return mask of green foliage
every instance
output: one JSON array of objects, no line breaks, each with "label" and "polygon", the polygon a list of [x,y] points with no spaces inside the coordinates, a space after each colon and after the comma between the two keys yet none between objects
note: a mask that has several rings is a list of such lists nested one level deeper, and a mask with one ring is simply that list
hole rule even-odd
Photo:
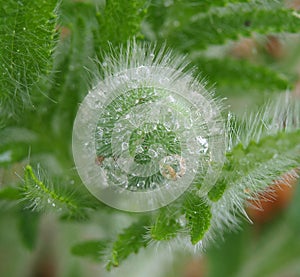
[{"label": "green foliage", "polygon": [[52,133],[52,137],[56,137],[61,147],[60,151],[66,156],[71,157],[68,146],[71,139],[71,133],[73,122],[79,103],[88,90],[88,71],[94,69],[91,59],[95,54],[95,41],[93,32],[98,28],[96,17],[96,7],[89,2],[69,1],[70,0],[61,2],[60,9],[60,14],[59,22],[61,26],[60,34],[61,38],[57,46],[54,68],[53,67],[52,82],[46,85],[47,95],[52,101],[45,99],[48,106],[47,114],[43,114],[44,120],[55,127],[50,129]]},{"label": "green foliage", "polygon": [[171,210],[167,208],[162,208],[159,213],[159,214],[156,218],[154,224],[151,226],[150,231],[150,235],[153,240],[162,241],[167,241],[177,236],[178,232],[182,229],[180,225],[176,219],[174,215],[174,211]]},{"label": "green foliage", "polygon": [[295,12],[282,8],[282,6],[276,7],[271,6],[269,9],[265,4],[257,5],[252,5],[246,4],[227,7],[223,11],[217,10],[211,10],[206,13],[195,14],[191,16],[189,21],[178,24],[178,26],[167,31],[171,33],[169,37],[173,44],[179,45],[182,50],[197,50],[208,47],[210,45],[224,44],[229,39],[235,40],[242,36],[249,36],[254,32],[262,34],[288,32],[295,33],[299,31],[299,15]]},{"label": "green foliage", "polygon": [[205,233],[206,233],[210,226],[210,221],[212,216],[209,205],[205,202],[205,200],[194,194],[189,194],[186,198],[186,200],[184,206],[185,215],[186,219],[188,222],[188,227],[190,228],[190,232],[191,240],[192,244],[197,244],[203,237]]},{"label": "green foliage", "polygon": [[132,253],[137,253],[140,248],[146,247],[148,242],[146,238],[147,230],[145,226],[149,225],[149,220],[147,216],[144,216],[143,218],[129,226],[128,228],[124,229],[122,233],[118,235],[118,237],[113,244],[110,258],[108,263],[106,267],[110,271],[112,267],[116,267]]},{"label": "green foliage", "polygon": [[112,46],[118,46],[122,43],[125,43],[129,38],[133,36],[142,37],[140,30],[140,26],[141,22],[146,14],[147,10],[147,2],[143,0],[119,1],[107,0],[106,2],[105,9],[97,13],[97,21],[99,25],[99,29],[97,31],[95,44],[98,53],[99,49],[104,54],[109,48],[108,42],[110,42]]},{"label": "green foliage", "polygon": [[219,200],[222,196],[226,188],[226,182],[224,179],[223,181],[219,181],[208,193],[208,197],[211,201],[215,202]]},{"label": "green foliage", "polygon": [[66,186],[60,186],[56,184],[49,183],[49,181],[39,167],[37,174],[35,174],[31,166],[27,165],[25,169],[24,184],[22,188],[23,200],[27,206],[27,208],[31,209],[34,211],[51,211],[56,212],[60,214],[65,218],[75,218],[79,219],[87,217],[87,213],[88,209],[95,209],[95,202],[91,201],[92,199],[87,198],[86,195],[82,195],[71,188]]},{"label": "green foliage", "polygon": [[[188,54],[193,63],[207,80],[210,86],[215,84],[217,89],[234,101],[236,96],[250,95],[254,90],[262,94],[272,91],[272,97],[276,97],[275,93],[294,86],[292,78],[283,74],[279,64],[262,61],[254,63],[246,59],[235,60],[229,54],[227,42],[244,37],[250,38],[256,34],[298,33],[300,29],[300,14],[283,6],[283,1],[253,0],[182,1],[150,0],[121,1],[117,0],[97,1],[79,1],[63,0],[57,7],[57,1],[6,1],[0,0],[0,54],[0,127],[7,126],[0,130],[0,201],[5,205],[9,202],[19,204],[19,209],[14,210],[21,239],[27,249],[33,250],[38,236],[39,220],[43,212],[54,212],[61,219],[71,219],[78,222],[88,218],[95,223],[99,210],[123,217],[122,212],[108,208],[95,199],[85,190],[74,170],[70,170],[74,165],[70,149],[73,122],[78,106],[96,79],[103,75],[101,67],[105,67],[104,57],[118,52],[119,46],[134,37],[139,40],[163,41],[177,51]],[[237,119],[236,126],[227,130],[229,140],[225,163],[216,185],[200,195],[197,189],[202,188],[201,175],[195,187],[171,204],[152,214],[131,215],[135,221],[112,240],[107,238],[77,243],[71,249],[72,254],[106,263],[108,270],[119,266],[132,254],[154,243],[172,242],[185,238],[192,243],[185,245],[193,250],[209,240],[217,232],[223,233],[223,224],[231,228],[236,224],[235,213],[244,211],[244,200],[253,198],[285,173],[300,166],[300,109],[293,104],[296,100],[286,101],[282,99],[272,103],[261,112],[246,115],[244,119]],[[294,240],[300,226],[298,213],[299,207],[296,200],[288,213],[288,221],[292,223],[285,239],[280,233],[281,227],[275,226],[274,230],[280,239],[274,253],[268,253],[267,245],[263,248],[274,263],[274,267],[256,264],[255,257],[260,250],[255,248],[253,253],[245,250],[251,237],[247,232],[236,240],[228,238],[231,246],[225,249],[240,256],[235,264],[228,262],[227,272],[215,270],[215,276],[246,276],[247,268],[253,268],[247,276],[265,276],[275,271],[277,263],[288,265],[290,259],[299,260],[299,243]],[[171,154],[181,153],[179,143],[174,143],[175,135],[162,129],[142,134],[132,132],[130,154],[135,153],[138,143],[142,140],[143,153],[135,156],[135,161],[144,165],[149,161],[148,150],[150,144],[164,142]],[[110,112],[119,107],[124,111],[135,105],[135,101],[146,101],[141,96],[145,91],[136,90],[111,103]],[[23,184],[19,185],[20,181],[2,180],[2,170],[16,172],[14,167],[28,158],[31,165],[25,167]],[[96,153],[103,158],[111,156],[110,144],[106,149],[99,138]],[[224,250],[219,256],[213,252],[217,259],[228,256],[232,262],[232,255]],[[107,224],[104,234],[111,238],[112,225]],[[121,114],[113,113],[111,117],[111,127]],[[149,183],[162,175],[158,174],[144,179]],[[222,54],[215,52],[215,44],[220,47]],[[58,29],[60,34],[59,42],[55,36]],[[147,93],[150,100],[152,91],[148,88]],[[109,130],[105,139],[112,139]],[[138,179],[132,176],[131,182],[136,183]],[[271,240],[271,231],[265,240]],[[242,262],[246,266],[236,268]],[[14,114],[22,115],[15,120]],[[47,172],[39,167],[40,162]],[[296,195],[299,200],[299,188]]]},{"label": "green foliage", "polygon": [[69,145],[71,138],[73,122],[78,108],[78,104],[86,94],[91,84],[90,80],[98,70],[96,64],[93,60],[97,55],[97,60],[102,61],[102,57],[109,49],[127,41],[129,37],[138,35],[140,24],[145,14],[145,2],[140,0],[134,1],[106,1],[106,5],[97,4],[87,1],[86,2],[66,0],[61,3],[60,8],[60,14],[59,22],[61,26],[61,39],[57,47],[55,63],[52,78],[52,82],[46,86],[48,97],[54,101],[47,100],[48,110],[44,116],[46,121],[51,123],[55,126],[52,131],[61,144],[61,151],[70,158]]},{"label": "green foliage", "polygon": [[196,59],[195,62],[199,68],[203,76],[207,76],[210,85],[216,85],[217,89],[223,90],[223,95],[231,95],[232,93],[241,94],[241,90],[264,90],[272,92],[276,92],[279,90],[286,90],[289,86],[288,77],[262,65],[256,65],[244,60],[238,60],[227,58],[221,59],[201,57]]},{"label": "green foliage", "polygon": [[244,201],[247,199],[256,199],[260,192],[268,189],[269,185],[276,180],[280,180],[282,175],[288,174],[293,177],[297,176],[295,169],[299,166],[300,160],[300,124],[299,102],[292,103],[286,98],[280,97],[277,101],[273,101],[269,106],[265,107],[263,112],[258,112],[254,115],[249,115],[245,118],[244,123],[240,125],[239,130],[233,127],[233,131],[235,134],[235,140],[231,144],[226,155],[227,159],[220,177],[215,186],[217,194],[219,193],[218,189],[226,184],[226,187],[222,194],[221,198],[211,198],[211,191],[208,195],[212,201],[217,201],[216,205],[221,209],[225,205],[230,205],[243,212],[244,210]]},{"label": "green foliage", "polygon": [[149,9],[149,17],[147,21],[151,24],[151,26],[155,32],[158,32],[159,36],[163,36],[166,31],[170,28],[187,23],[191,17],[198,13],[207,13],[210,9],[214,8],[218,8],[237,3],[249,2],[249,0],[235,0],[231,1],[225,0],[218,0],[214,1],[206,0],[199,1],[195,0],[177,0],[173,1],[163,0],[155,0],[150,3]]},{"label": "green foliage", "polygon": [[71,250],[72,254],[76,256],[83,257],[88,257],[96,261],[103,261],[104,255],[104,253],[107,248],[109,241],[105,241],[91,240],[92,241],[88,241],[74,245]]},{"label": "green foliage", "polygon": [[[300,133],[299,130],[293,133],[279,133],[274,136],[266,136],[257,143],[252,141],[245,149],[240,143],[227,155],[228,160],[224,168],[226,171],[226,175],[232,176],[232,178],[228,177],[227,181],[235,182],[240,179],[245,177],[245,176],[253,174],[253,179],[258,170],[260,173],[259,167],[262,166],[271,171],[269,177],[265,171],[267,180],[264,180],[266,185],[272,180],[273,176],[279,176],[296,167],[299,163],[299,146],[300,148],[299,139]],[[284,161],[286,159],[290,159],[290,162]],[[280,156],[277,156],[276,153],[280,153]],[[265,149],[262,153],[261,149]]]},{"label": "green foliage", "polygon": [[0,96],[0,120],[14,116],[22,106],[27,106],[31,103],[30,96],[31,94],[30,89],[34,83],[38,81],[42,74],[50,70],[50,58],[54,46],[55,24],[55,16],[54,11],[58,1],[52,0],[50,1],[39,0],[35,1],[1,1],[0,10],[1,17],[0,22],[1,45],[0,48]]}]

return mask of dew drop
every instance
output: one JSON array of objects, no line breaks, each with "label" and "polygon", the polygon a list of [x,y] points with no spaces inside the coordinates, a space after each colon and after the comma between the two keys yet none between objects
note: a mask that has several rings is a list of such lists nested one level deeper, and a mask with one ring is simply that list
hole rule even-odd
[{"label": "dew drop", "polygon": [[150,148],[148,152],[148,154],[151,158],[155,158],[159,155],[158,154],[154,149]]},{"label": "dew drop", "polygon": [[122,145],[122,150],[125,151],[128,149],[129,145],[127,142],[123,142]]},{"label": "dew drop", "polygon": [[173,155],[171,156],[167,156],[162,159],[159,164],[160,172],[164,177],[170,180],[176,181],[176,180],[184,175],[186,171],[185,159],[178,155]]},{"label": "dew drop", "polygon": [[155,189],[158,187],[157,183],[153,182],[150,184],[150,189],[154,190]]},{"label": "dew drop", "polygon": [[198,144],[200,146],[200,150],[199,148],[200,153],[206,153],[208,149],[208,143],[207,139],[204,138],[200,136],[196,137],[196,140]]},{"label": "dew drop", "polygon": [[140,145],[136,148],[136,153],[143,153],[144,152],[144,148]]}]

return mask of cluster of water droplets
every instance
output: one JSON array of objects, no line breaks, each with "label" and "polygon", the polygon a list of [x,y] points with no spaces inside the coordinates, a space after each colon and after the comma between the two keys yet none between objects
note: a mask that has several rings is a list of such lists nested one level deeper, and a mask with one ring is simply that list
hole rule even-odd
[{"label": "cluster of water droplets", "polygon": [[208,141],[208,130],[203,118],[195,112],[197,108],[185,98],[174,92],[166,89],[147,87],[132,89],[106,103],[99,115],[95,134],[97,159],[100,170],[104,170],[107,182],[112,186],[132,191],[149,191],[158,189],[162,187],[173,187],[175,182],[191,182],[201,162],[207,154],[209,146]]},{"label": "cluster of water droplets", "polygon": [[[126,57],[120,57],[121,62],[126,61],[128,67],[114,72],[108,59],[106,69],[111,73],[92,90],[85,98],[79,110],[75,121],[73,133],[73,152],[75,161],[80,177],[91,192],[97,197],[107,204],[120,209],[134,211],[143,211],[156,209],[173,201],[189,188],[195,178],[201,176],[203,180],[207,179],[207,190],[213,185],[216,174],[212,174],[212,164],[222,163],[224,139],[219,139],[222,135],[222,124],[218,124],[219,112],[204,87],[191,76],[176,68],[181,61],[175,61],[175,69],[169,66],[169,58],[164,60],[160,52],[160,65],[153,53],[139,48],[135,45],[130,54],[134,61],[129,63]],[[146,65],[137,65],[143,61]]]}]

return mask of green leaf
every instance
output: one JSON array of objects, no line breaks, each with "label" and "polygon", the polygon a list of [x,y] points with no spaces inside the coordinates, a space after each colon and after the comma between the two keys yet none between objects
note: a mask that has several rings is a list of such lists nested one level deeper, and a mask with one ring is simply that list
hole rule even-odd
[{"label": "green leaf", "polygon": [[200,13],[190,17],[190,20],[184,25],[180,24],[169,31],[171,43],[186,51],[203,49],[211,45],[217,45],[225,43],[226,40],[234,40],[241,36],[250,36],[253,32],[263,34],[289,32],[292,33],[297,33],[300,28],[300,17],[295,11],[289,10],[279,6],[271,7],[268,9],[266,5],[252,4],[253,5],[246,4],[242,5],[235,5],[227,7],[222,10],[214,9],[204,14]]},{"label": "green leaf", "polygon": [[95,34],[96,49],[103,53],[110,49],[110,45],[107,43],[110,42],[112,46],[117,46],[128,41],[128,39],[134,36],[137,37],[141,37],[140,26],[143,19],[146,13],[146,7],[147,2],[143,0],[122,1],[114,0],[107,0],[105,5],[104,10],[97,13],[97,20],[99,24],[99,30]]},{"label": "green leaf", "polygon": [[19,218],[18,227],[21,238],[24,245],[27,249],[32,250],[35,248],[38,236],[38,230],[40,219],[40,214],[35,212],[33,212],[26,210],[21,210],[19,213]]},{"label": "green leaf", "polygon": [[52,211],[62,215],[64,218],[77,219],[83,219],[87,217],[88,210],[95,209],[95,201],[91,198],[84,194],[80,193],[73,188],[68,187],[60,183],[56,184],[51,183],[45,173],[39,167],[36,175],[31,166],[27,165],[25,169],[24,186],[23,184],[22,190],[23,202],[26,207],[35,211]]},{"label": "green leaf", "polygon": [[[236,185],[240,182],[246,181],[248,179],[256,180],[258,182],[254,184],[256,189],[263,188],[271,184],[273,180],[278,178],[283,174],[299,166],[300,162],[300,130],[296,130],[293,132],[279,132],[278,134],[266,136],[257,142],[251,141],[247,147],[243,147],[241,143],[233,148],[231,152],[227,154],[227,162],[224,167],[225,173],[224,171],[225,177],[227,174],[227,181],[232,185]],[[251,183],[249,181],[249,188],[251,187]]]},{"label": "green leaf", "polygon": [[147,15],[147,21],[150,25],[155,33],[157,33],[157,37],[162,36],[164,32],[164,29],[172,28],[173,25],[180,24],[186,24],[193,15],[200,13],[205,13],[214,7],[223,7],[229,4],[238,3],[249,2],[249,0],[217,0],[213,1],[209,0],[177,0],[173,1],[163,0],[155,0],[150,3]]},{"label": "green leaf", "polygon": [[95,44],[93,32],[98,29],[98,24],[96,20],[96,6],[90,2],[69,1],[63,1],[60,7],[61,17],[60,16],[61,32],[61,39],[56,48],[56,56],[52,77],[53,81],[49,83],[46,89],[49,98],[55,100],[50,102],[48,98],[44,104],[47,106],[47,112],[43,121],[51,122],[54,127],[52,131],[59,139],[61,144],[61,150],[64,156],[70,157],[69,147],[69,143],[71,139],[73,123],[79,104],[87,93],[90,85],[88,75],[88,71],[95,71],[95,65],[92,59],[95,54],[94,50]]},{"label": "green leaf", "polygon": [[186,196],[186,200],[184,206],[185,216],[188,223],[188,227],[190,228],[190,232],[191,240],[192,244],[197,244],[203,237],[210,226],[210,221],[212,216],[209,205],[201,198],[194,194],[190,193]]},{"label": "green leaf", "polygon": [[40,76],[50,70],[50,58],[54,45],[55,23],[55,19],[54,10],[58,1],[52,0],[48,1],[42,0],[34,1],[1,1],[0,8],[0,34],[1,38],[0,51],[0,119],[10,117],[17,112],[18,106],[26,105],[30,105],[30,87],[39,80]]},{"label": "green leaf", "polygon": [[215,202],[219,200],[222,196],[226,188],[226,183],[223,179],[223,183],[222,181],[219,181],[208,193],[208,197],[211,201]]},{"label": "green leaf", "polygon": [[96,261],[102,261],[104,255],[104,251],[108,248],[109,241],[99,240],[89,240],[91,241],[87,241],[74,245],[71,249],[71,253],[76,256],[83,257],[87,257],[92,259]]},{"label": "green leaf", "polygon": [[173,238],[177,235],[181,228],[181,227],[176,218],[173,211],[168,208],[162,208],[159,213],[156,219],[154,224],[152,225],[150,230],[151,238],[154,240],[160,241],[169,240]]},{"label": "green leaf", "polygon": [[215,84],[219,91],[220,89],[226,92],[226,95],[234,93],[241,94],[241,90],[259,90],[276,92],[285,90],[289,87],[289,82],[287,77],[263,65],[256,65],[244,60],[238,60],[227,58],[221,59],[201,57],[195,61],[203,76],[207,76],[210,86]]},{"label": "green leaf", "polygon": [[273,181],[278,179],[284,174],[296,168],[300,165],[300,104],[296,99],[284,98],[280,97],[278,99],[265,108],[263,112],[259,112],[245,119],[245,124],[238,130],[234,130],[235,136],[238,143],[233,144],[230,151],[226,154],[227,160],[223,168],[222,176],[215,186],[218,186],[225,182],[227,187],[224,193],[225,197],[230,197],[235,194],[239,195],[241,203],[244,198],[252,197],[273,183]]},{"label": "green leaf", "polygon": [[146,238],[147,230],[146,226],[149,224],[149,220],[147,216],[143,216],[139,221],[134,223],[127,228],[123,230],[123,232],[119,235],[117,239],[113,244],[111,256],[106,268],[110,270],[112,266],[114,267],[118,267],[122,261],[126,259],[131,253],[137,253],[140,248],[147,246],[149,240]]}]

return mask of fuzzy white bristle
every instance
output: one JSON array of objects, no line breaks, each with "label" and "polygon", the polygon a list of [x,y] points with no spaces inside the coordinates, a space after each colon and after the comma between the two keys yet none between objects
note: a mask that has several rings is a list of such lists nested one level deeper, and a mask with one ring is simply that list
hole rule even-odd
[{"label": "fuzzy white bristle", "polygon": [[203,185],[199,191],[204,195],[211,189],[216,181],[224,161],[226,138],[221,112],[222,108],[219,101],[215,101],[211,92],[207,91],[203,83],[193,76],[193,70],[188,70],[188,63],[184,57],[177,55],[163,46],[159,51],[155,45],[133,41],[116,53],[110,53],[101,64],[103,77],[96,80],[96,84],[84,100],[76,117],[73,133],[73,153],[78,172],[87,188],[99,199],[109,205],[119,209],[131,211],[148,211],[164,206],[178,198],[192,184],[194,179],[201,178]]}]

